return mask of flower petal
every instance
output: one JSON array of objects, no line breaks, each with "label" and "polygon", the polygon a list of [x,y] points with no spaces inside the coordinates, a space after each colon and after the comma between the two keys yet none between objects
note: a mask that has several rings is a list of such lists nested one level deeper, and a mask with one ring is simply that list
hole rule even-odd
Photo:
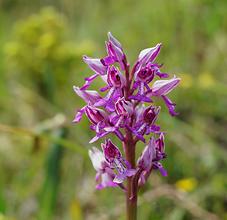
[{"label": "flower petal", "polygon": [[141,51],[139,55],[138,60],[140,66],[145,65],[150,62],[153,62],[158,55],[160,51],[161,47],[161,43],[157,44],[155,47],[149,48],[147,48]]},{"label": "flower petal", "polygon": [[103,154],[100,150],[95,147],[92,148],[92,149],[88,151],[89,155],[90,158],[92,163],[95,170],[98,171],[103,169],[103,163],[105,162],[105,158]]},{"label": "flower petal", "polygon": [[74,86],[73,87],[73,88],[76,94],[82,98],[87,104],[89,103],[93,105],[94,104],[102,99],[102,98],[97,91],[93,90],[83,90],[78,87]]},{"label": "flower petal", "polygon": [[166,80],[159,80],[155,81],[155,82],[152,87],[151,89],[152,91],[152,95],[156,96],[160,96],[165,95],[172,91],[179,83],[181,79],[176,77],[175,75],[172,79]]},{"label": "flower petal", "polygon": [[83,57],[84,62],[88,65],[90,69],[94,71],[96,73],[100,75],[105,75],[106,73],[107,67],[103,65],[101,61],[100,60],[100,59],[95,58],[91,58],[85,55]]}]

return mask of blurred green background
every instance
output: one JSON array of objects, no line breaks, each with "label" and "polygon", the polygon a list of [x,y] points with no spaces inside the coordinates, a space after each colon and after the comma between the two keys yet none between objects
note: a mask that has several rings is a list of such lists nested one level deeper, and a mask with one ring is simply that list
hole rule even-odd
[{"label": "blurred green background", "polygon": [[[0,220],[61,220],[124,219],[124,194],[118,189],[106,189],[102,191],[95,191],[95,172],[86,153],[90,147],[88,142],[94,134],[89,129],[86,118],[77,126],[71,124],[75,111],[84,104],[72,91],[72,85],[82,85],[84,77],[91,73],[80,57],[84,54],[94,57],[103,57],[105,53],[104,43],[108,31],[112,32],[122,44],[132,64],[140,50],[160,42],[164,45],[158,59],[158,63],[164,63],[164,71],[182,77],[182,83],[170,97],[177,103],[178,118],[171,118],[163,107],[159,123],[166,132],[166,149],[168,156],[164,164],[170,175],[166,178],[157,173],[153,173],[146,186],[140,193],[138,219],[145,220],[166,219],[170,220],[211,219],[227,219],[227,94],[226,54],[227,48],[227,0],[178,0],[174,1],[128,0],[38,0],[0,0],[0,214]],[[101,85],[101,81],[96,80],[96,88]],[[138,149],[138,154],[142,149],[142,144]]]}]

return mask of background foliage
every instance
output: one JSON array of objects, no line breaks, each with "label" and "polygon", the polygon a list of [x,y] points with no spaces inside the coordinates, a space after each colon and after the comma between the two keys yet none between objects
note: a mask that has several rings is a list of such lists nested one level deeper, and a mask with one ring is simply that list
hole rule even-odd
[{"label": "background foliage", "polygon": [[[227,219],[227,159],[227,113],[226,89],[227,77],[226,71],[227,31],[227,2],[223,0],[214,1],[208,0],[179,0],[173,1],[99,0],[41,0],[37,1],[21,0],[2,0],[0,6],[0,150],[0,220],[65,219],[77,220],[84,219],[124,219],[124,196],[118,189],[95,191],[94,171],[87,155],[88,141],[92,136],[86,120],[74,127],[71,122],[75,112],[83,103],[72,91],[72,85],[82,85],[84,76],[91,73],[81,59],[82,54],[101,57],[105,55],[104,44],[106,34],[109,30],[122,42],[131,62],[136,59],[138,52],[161,41],[164,45],[158,61],[165,64],[164,70],[182,77],[182,84],[171,97],[176,101],[180,115],[176,118],[171,118],[167,113],[166,109],[162,107],[162,116],[159,122],[168,133],[166,150],[169,156],[164,164],[170,175],[166,178],[161,177],[158,173],[154,173],[146,186],[141,192],[139,203],[139,219],[147,220],[154,219],[184,220],[193,219]],[[142,150],[142,145],[138,147],[138,153]],[[97,80],[97,87],[102,82]]]}]

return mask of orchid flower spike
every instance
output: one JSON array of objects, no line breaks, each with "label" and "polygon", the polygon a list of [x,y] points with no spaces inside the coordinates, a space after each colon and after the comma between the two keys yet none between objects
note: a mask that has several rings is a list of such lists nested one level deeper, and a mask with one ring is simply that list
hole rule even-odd
[{"label": "orchid flower spike", "polygon": [[[175,111],[176,105],[168,96],[179,84],[181,79],[175,75],[169,79],[169,74],[161,71],[163,64],[159,64],[157,60],[162,47],[161,43],[154,45],[156,46],[143,49],[131,69],[121,43],[109,31],[106,45],[106,49],[107,55],[100,58],[92,58],[88,56],[83,56],[83,60],[91,70],[92,74],[85,78],[84,84],[80,87],[74,85],[73,90],[85,103],[83,107],[77,110],[73,121],[76,123],[81,121],[83,115],[87,117],[90,124],[90,128],[96,134],[88,143],[93,143],[100,139],[105,138],[105,142],[101,144],[101,150],[93,146],[89,152],[89,156],[96,172],[96,189],[102,189],[108,187],[119,187],[125,191],[127,191],[128,201],[135,199],[138,187],[144,185],[152,172],[158,170],[163,176],[167,176],[167,172],[162,165],[162,161],[166,158],[164,138],[164,133],[160,127],[158,119],[161,113],[161,107],[154,101],[161,99],[168,109],[171,116],[179,114]],[[135,156],[136,144],[140,141],[144,142],[144,148],[136,163]],[[98,77],[104,85],[97,91],[89,88]],[[115,145],[110,138],[111,134],[117,137],[118,141],[122,142],[122,148],[119,144]],[[125,186],[126,178],[130,184]]]}]

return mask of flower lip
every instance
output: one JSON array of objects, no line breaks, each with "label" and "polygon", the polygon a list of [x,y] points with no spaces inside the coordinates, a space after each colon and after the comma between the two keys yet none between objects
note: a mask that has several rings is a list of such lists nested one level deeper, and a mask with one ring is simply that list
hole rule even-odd
[{"label": "flower lip", "polygon": [[145,82],[149,82],[153,80],[154,76],[154,70],[149,67],[145,66],[147,67],[142,67],[141,69],[138,73],[136,77],[138,79],[141,81]]}]

